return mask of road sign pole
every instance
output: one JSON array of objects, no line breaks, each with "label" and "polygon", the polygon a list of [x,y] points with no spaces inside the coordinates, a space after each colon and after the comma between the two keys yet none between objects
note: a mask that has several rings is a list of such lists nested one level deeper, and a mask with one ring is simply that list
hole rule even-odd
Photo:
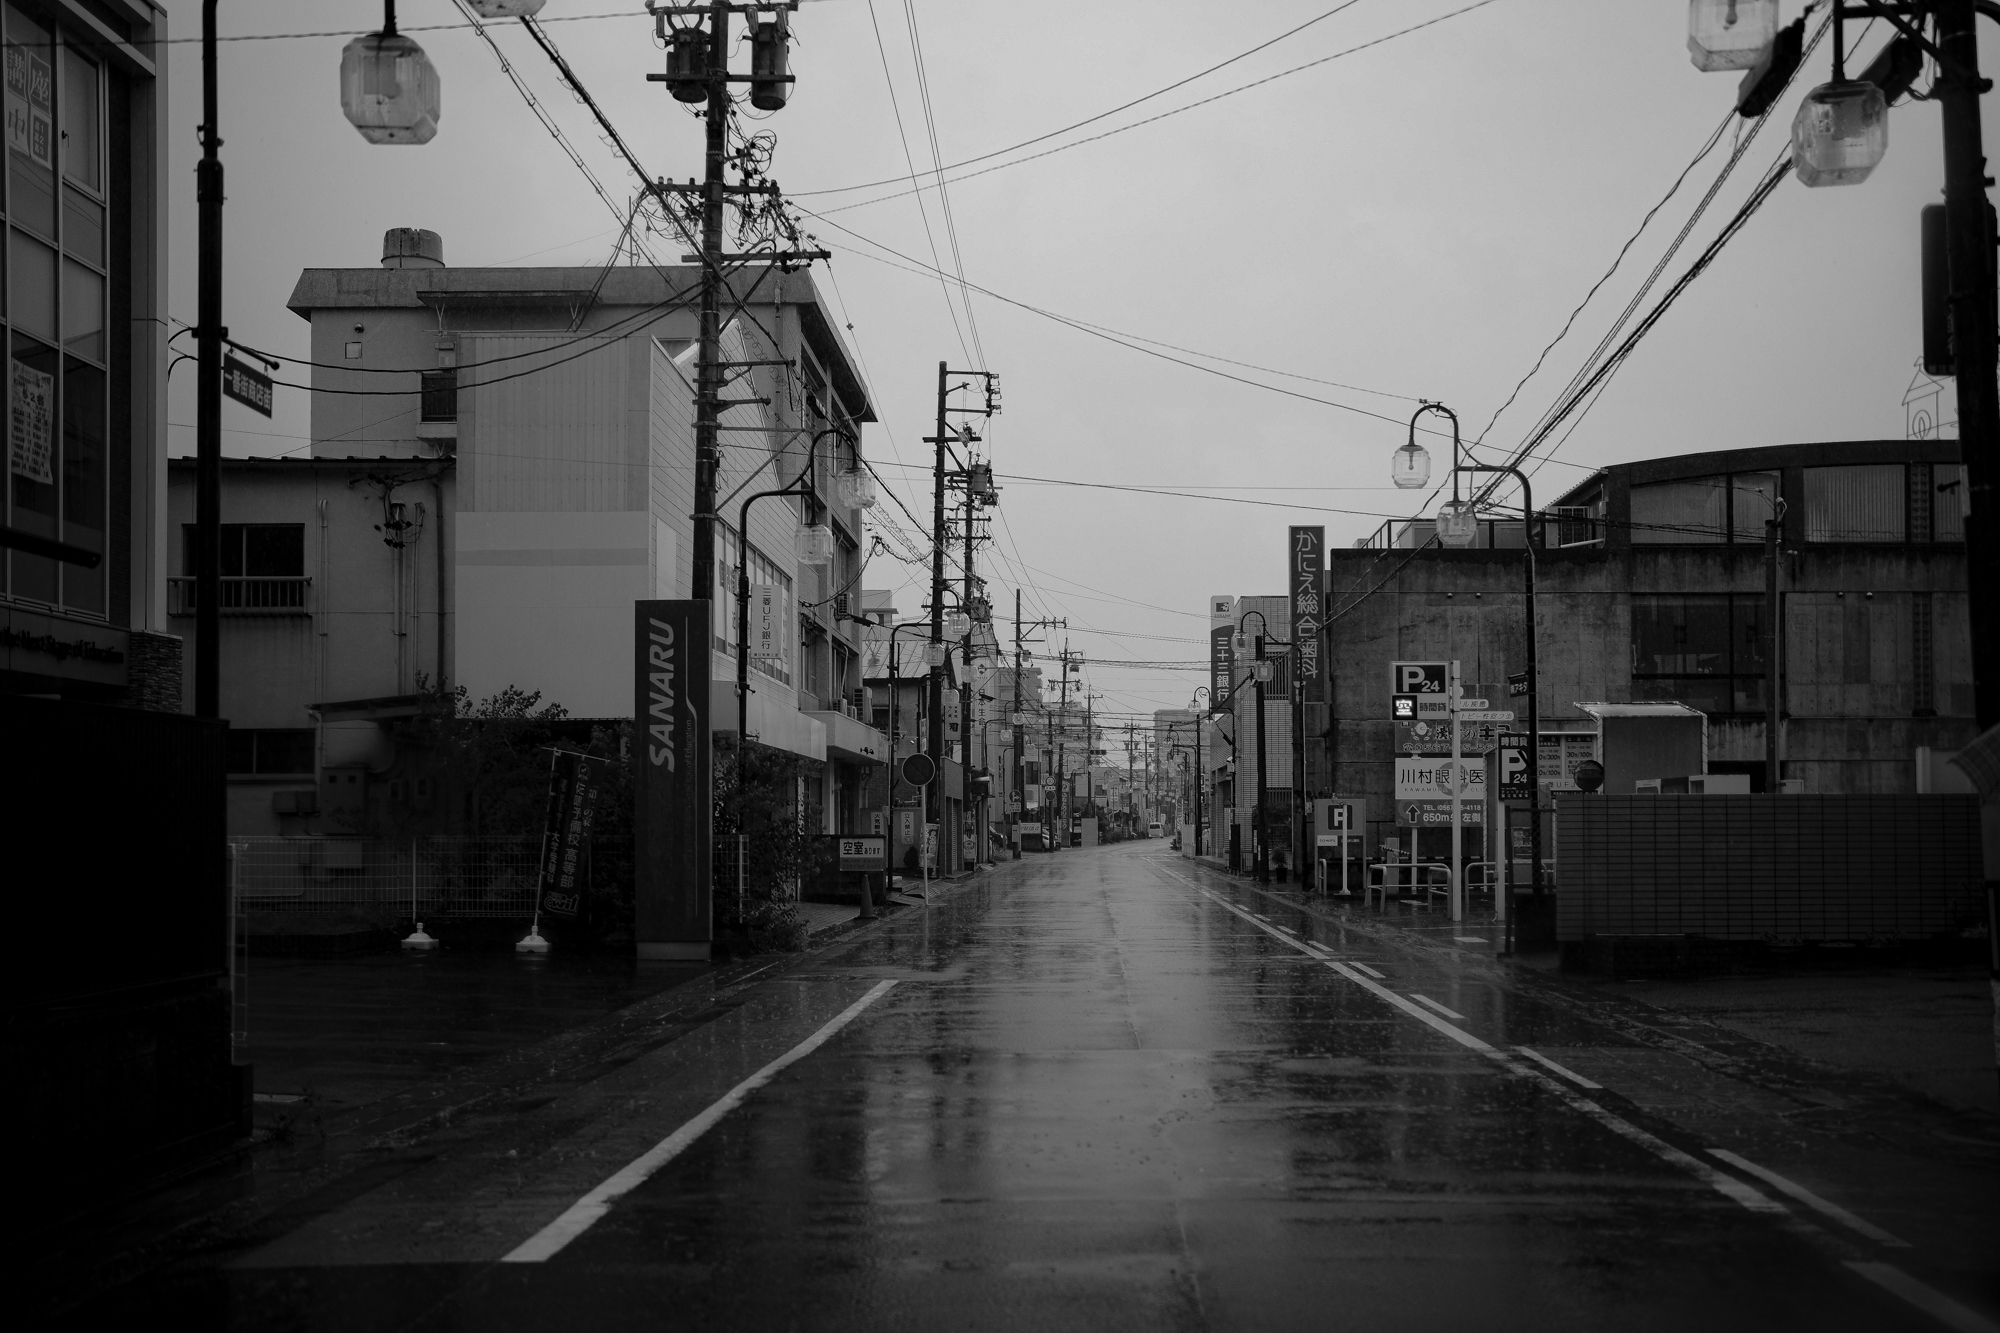
[{"label": "road sign pole", "polygon": [[1462,864],[1461,792],[1463,779],[1461,738],[1458,716],[1458,700],[1461,688],[1459,660],[1450,663],[1448,700],[1451,708],[1448,722],[1452,737],[1452,767],[1450,783],[1451,812],[1451,847],[1450,890],[1451,918],[1454,923],[1460,922],[1464,915],[1464,890]]}]

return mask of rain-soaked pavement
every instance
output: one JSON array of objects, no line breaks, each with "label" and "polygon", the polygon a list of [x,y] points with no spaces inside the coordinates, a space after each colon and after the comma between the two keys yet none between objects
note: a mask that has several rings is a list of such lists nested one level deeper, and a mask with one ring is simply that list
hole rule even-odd
[{"label": "rain-soaked pavement", "polygon": [[540,1054],[476,1112],[416,1106],[338,1131],[366,1144],[347,1168],[73,1316],[246,1329],[1027,1329],[1706,1330],[1992,1328],[2000,1305],[2000,1139],[1991,1116],[1945,1109],[1861,1074],[1787,1062],[1770,1047],[1697,1024],[1667,1028],[1584,986],[1495,964],[1489,941],[1445,928],[1423,941],[1326,904],[1308,906],[1167,855],[1158,841],[1024,859],[797,962],[730,974],[622,1010],[623,1040],[574,1057]]}]

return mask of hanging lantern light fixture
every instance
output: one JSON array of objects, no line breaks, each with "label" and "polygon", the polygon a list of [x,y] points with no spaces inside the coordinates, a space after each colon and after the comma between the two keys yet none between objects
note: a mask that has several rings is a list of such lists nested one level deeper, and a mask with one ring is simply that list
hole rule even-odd
[{"label": "hanging lantern light fixture", "polygon": [[1779,0],[1690,0],[1688,48],[1694,67],[1704,72],[1743,70],[1753,68],[1775,40],[1779,24]]},{"label": "hanging lantern light fixture", "polygon": [[341,102],[344,114],[366,140],[374,144],[423,144],[435,136],[441,109],[441,90],[438,76],[419,44],[396,31],[394,0],[386,0],[383,30],[353,39],[343,50],[340,69]]},{"label": "hanging lantern light fixture", "polygon": [[947,639],[962,639],[969,633],[971,624],[969,617],[963,611],[953,611],[946,614],[943,619],[943,632]]},{"label": "hanging lantern light fixture", "polygon": [[865,469],[858,468],[839,474],[836,484],[837,493],[844,506],[851,508],[872,509],[878,501],[877,489],[872,476]]},{"label": "hanging lantern light fixture", "polygon": [[543,8],[545,0],[469,0],[472,8],[481,18],[500,18],[533,17]]},{"label": "hanging lantern light fixture", "polygon": [[1452,547],[1467,547],[1473,543],[1477,534],[1477,521],[1476,514],[1470,502],[1454,500],[1441,505],[1436,520],[1436,530],[1441,544]]},{"label": "hanging lantern light fixture", "polygon": [[1815,87],[1802,101],[1791,127],[1796,175],[1808,187],[1862,184],[1887,153],[1887,100],[1881,88],[1869,81],[1840,80]]},{"label": "hanging lantern light fixture", "polygon": [[1255,682],[1259,684],[1268,684],[1274,679],[1276,663],[1269,659],[1260,659],[1252,663],[1252,672]]},{"label": "hanging lantern light fixture", "polygon": [[824,524],[814,524],[803,527],[799,530],[796,547],[799,564],[810,566],[823,566],[830,563],[834,549],[834,538],[831,528]]},{"label": "hanging lantern light fixture", "polygon": [[926,663],[929,667],[935,668],[943,665],[947,656],[947,647],[942,641],[934,641],[924,644],[924,656]]},{"label": "hanging lantern light fixture", "polygon": [[1418,489],[1428,484],[1431,471],[1429,452],[1416,442],[1412,431],[1411,440],[1392,454],[1392,480],[1398,489]]}]

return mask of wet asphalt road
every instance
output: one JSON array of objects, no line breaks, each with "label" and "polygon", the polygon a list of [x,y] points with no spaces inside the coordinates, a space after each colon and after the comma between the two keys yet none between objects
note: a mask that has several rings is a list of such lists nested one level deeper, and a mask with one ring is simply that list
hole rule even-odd
[{"label": "wet asphalt road", "polygon": [[[1508,977],[1474,945],[1418,950],[1172,858],[1155,842],[1028,859],[976,880],[942,902],[723,992],[705,1019],[666,1044],[545,1097],[525,1096],[472,1132],[311,1200],[259,1244],[130,1291],[115,1304],[184,1326],[254,1329],[1524,1329],[1979,1329],[1998,1307],[2000,1160],[1977,1134],[1965,1141],[1861,1090],[1804,1090],[1645,1040],[1574,999]],[[845,1025],[706,1121],[719,1099],[845,1014]],[[630,1186],[580,1228],[575,1206],[610,1179]],[[1771,1170],[1848,1210],[1844,1221],[1758,1174]],[[540,1236],[545,1258],[502,1263]],[[629,1164],[666,1158],[641,1180]]]}]

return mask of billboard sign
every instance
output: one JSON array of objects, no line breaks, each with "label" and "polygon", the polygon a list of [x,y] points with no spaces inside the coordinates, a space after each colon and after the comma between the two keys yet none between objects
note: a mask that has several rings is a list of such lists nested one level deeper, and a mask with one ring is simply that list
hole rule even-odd
[{"label": "billboard sign", "polygon": [[781,588],[775,584],[756,584],[751,586],[749,600],[749,635],[753,662],[782,667],[785,660],[785,607]]},{"label": "billboard sign", "polygon": [[[1453,749],[1450,720],[1421,719],[1405,720],[1398,718],[1394,725],[1396,754],[1405,756],[1424,755],[1449,755]],[[1460,753],[1468,755],[1482,754],[1502,743],[1501,736],[1508,728],[1503,722],[1467,720],[1461,716],[1458,723]]]},{"label": "billboard sign", "polygon": [[1209,639],[1210,652],[1209,661],[1210,678],[1209,685],[1211,711],[1224,707],[1229,701],[1234,671],[1234,652],[1232,640],[1234,629],[1233,624],[1219,624],[1211,627]]},{"label": "billboard sign", "polygon": [[1456,761],[1432,756],[1399,756],[1395,761],[1395,795],[1397,800],[1450,800],[1455,786],[1461,801],[1484,801],[1485,764],[1482,756],[1466,756]]},{"label": "billboard sign", "polygon": [[1449,663],[1442,661],[1427,662],[1411,661],[1396,661],[1391,664],[1391,693],[1433,695],[1441,699],[1447,695]]},{"label": "billboard sign", "polygon": [[881,871],[887,869],[887,855],[886,838],[879,835],[839,835],[837,839],[837,868],[841,871]]},{"label": "billboard sign", "polygon": [[234,357],[226,355],[223,364],[222,389],[224,395],[247,406],[268,418],[273,415],[274,389],[272,378]]},{"label": "billboard sign", "polygon": [[1492,748],[1496,796],[1503,801],[1528,800],[1533,796],[1534,777],[1529,766],[1527,737],[1518,735],[1508,735]]},{"label": "billboard sign", "polygon": [[[1451,827],[1451,805],[1449,801],[1408,801],[1399,799],[1394,803],[1396,823],[1411,827]],[[1483,825],[1483,802],[1466,801],[1460,805],[1460,827]]]},{"label": "billboard sign", "polygon": [[698,600],[648,600],[635,602],[634,665],[635,742],[633,746],[635,851],[634,884],[636,949],[641,960],[707,961],[712,938],[710,822],[713,804],[710,729],[711,602]]},{"label": "billboard sign", "polygon": [[1324,527],[1291,526],[1288,530],[1288,587],[1291,639],[1300,682],[1314,682],[1320,678],[1320,633],[1323,623],[1321,593],[1325,543]]}]

